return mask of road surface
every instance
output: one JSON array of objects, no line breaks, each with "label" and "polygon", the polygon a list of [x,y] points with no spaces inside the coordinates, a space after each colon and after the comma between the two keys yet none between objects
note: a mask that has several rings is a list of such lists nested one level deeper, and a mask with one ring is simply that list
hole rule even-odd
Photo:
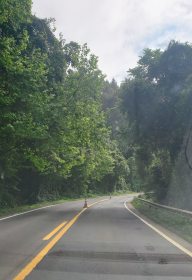
[{"label": "road surface", "polygon": [[[131,195],[126,197],[116,197],[94,205],[83,212],[80,216],[76,216],[82,209],[82,201],[71,202],[40,210],[23,215],[0,221],[0,280],[18,279],[39,280],[43,279],[50,280],[124,280],[158,280],[162,279],[175,280],[186,280],[192,279],[192,258],[183,252],[153,230],[126,209],[124,205],[125,200],[129,201],[132,199]],[[31,267],[37,259],[38,252],[44,252],[47,247],[50,247],[44,258],[37,265],[32,271]],[[22,278],[22,271],[28,271],[28,276]],[[58,239],[56,244],[52,244],[56,238]],[[68,231],[64,232],[66,227],[68,227]],[[49,240],[43,240],[46,236]],[[47,235],[51,233],[52,236]]]}]

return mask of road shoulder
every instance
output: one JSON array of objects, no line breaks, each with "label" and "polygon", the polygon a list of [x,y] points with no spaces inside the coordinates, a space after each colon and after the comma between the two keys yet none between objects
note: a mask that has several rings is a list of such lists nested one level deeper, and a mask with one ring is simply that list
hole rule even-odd
[{"label": "road shoulder", "polygon": [[156,223],[144,215],[135,208],[131,203],[132,202],[126,202],[127,207],[133,212],[141,218],[145,220],[146,222],[150,224],[154,227],[156,228],[164,234],[175,241],[182,246],[188,250],[192,252],[192,244],[191,244],[187,241],[183,239],[171,231]]}]

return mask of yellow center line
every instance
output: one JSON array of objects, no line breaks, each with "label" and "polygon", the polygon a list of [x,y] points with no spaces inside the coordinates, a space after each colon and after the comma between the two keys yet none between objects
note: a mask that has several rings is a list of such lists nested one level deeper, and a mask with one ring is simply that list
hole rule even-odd
[{"label": "yellow center line", "polygon": [[104,199],[93,203],[88,206],[88,208],[85,208],[79,212],[76,216],[67,223],[62,230],[61,229],[57,235],[40,251],[27,265],[18,273],[19,274],[12,279],[14,280],[24,280],[32,271],[41,261],[47,254],[55,245],[63,236],[71,227],[77,220],[81,214],[85,211],[90,207],[96,204],[104,201],[109,199]]},{"label": "yellow center line", "polygon": [[66,226],[67,221],[65,221],[62,223],[51,231],[51,232],[44,237],[43,240],[48,240],[53,236],[63,227],[64,227],[65,224]]},{"label": "yellow center line", "polygon": [[71,220],[69,222],[51,241],[32,259],[21,271],[13,280],[22,280],[26,278],[30,273],[38,264],[53,247],[61,238],[70,228],[76,221],[79,217],[86,209],[84,209],[80,212]]},{"label": "yellow center line", "polygon": [[187,249],[177,242],[165,234],[154,226],[145,220],[135,213],[130,209],[127,206],[125,201],[124,205],[126,209],[139,219],[148,226],[161,236],[168,241],[173,245],[182,251],[189,256],[192,257],[192,251],[191,251]]}]

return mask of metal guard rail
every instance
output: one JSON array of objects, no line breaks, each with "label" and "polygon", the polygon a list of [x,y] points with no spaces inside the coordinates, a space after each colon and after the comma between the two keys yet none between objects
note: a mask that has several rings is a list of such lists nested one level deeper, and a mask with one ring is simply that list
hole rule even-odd
[{"label": "metal guard rail", "polygon": [[147,204],[151,205],[155,207],[166,209],[170,211],[179,213],[185,215],[191,216],[192,219],[192,211],[185,210],[181,209],[168,206],[152,202],[144,199],[138,198],[137,199]]}]

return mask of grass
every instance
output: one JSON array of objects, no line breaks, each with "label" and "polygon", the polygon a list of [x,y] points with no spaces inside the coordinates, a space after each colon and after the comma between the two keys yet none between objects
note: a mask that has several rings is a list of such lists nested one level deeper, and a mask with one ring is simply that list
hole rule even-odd
[{"label": "grass", "polygon": [[192,220],[189,216],[185,216],[179,213],[175,213],[167,210],[166,209],[151,207],[143,202],[138,200],[139,199],[134,199],[132,203],[135,208],[142,214],[152,220],[156,223],[161,225],[191,243],[192,243]]}]

